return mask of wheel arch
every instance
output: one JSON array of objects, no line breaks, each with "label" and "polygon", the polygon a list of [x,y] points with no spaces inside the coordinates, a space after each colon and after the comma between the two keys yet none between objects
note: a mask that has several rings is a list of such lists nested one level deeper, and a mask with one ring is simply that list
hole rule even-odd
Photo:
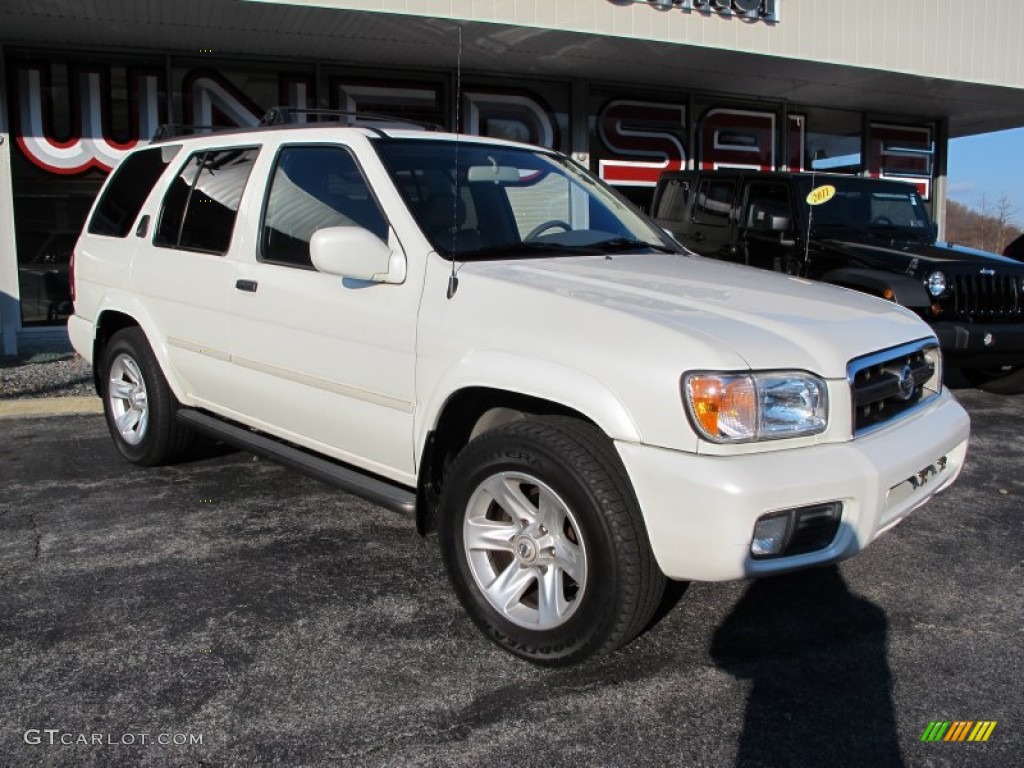
[{"label": "wheel arch", "polygon": [[143,332],[175,397],[184,402],[185,391],[170,364],[165,345],[159,342],[159,337],[155,332],[155,325],[142,307],[114,302],[108,302],[101,306],[96,315],[92,352],[94,384],[98,394],[102,396],[100,374],[104,350],[112,337],[118,332],[126,328],[137,327]]},{"label": "wheel arch", "polygon": [[526,375],[523,386],[513,387],[494,383],[494,375],[513,362],[503,358],[498,365],[486,368],[493,376],[449,389],[436,408],[429,410],[430,418],[421,421],[422,437],[416,441],[419,447],[416,517],[418,531],[423,535],[435,530],[437,501],[446,469],[460,449],[478,435],[503,424],[530,416],[549,415],[569,416],[594,425],[611,439],[640,440],[639,430],[622,403],[606,386],[584,374],[557,366],[524,362],[513,367]]},{"label": "wheel arch", "polygon": [[840,268],[822,275],[822,281],[888,299],[907,308],[920,310],[928,308],[932,303],[921,281],[912,277],[876,269],[850,268]]}]

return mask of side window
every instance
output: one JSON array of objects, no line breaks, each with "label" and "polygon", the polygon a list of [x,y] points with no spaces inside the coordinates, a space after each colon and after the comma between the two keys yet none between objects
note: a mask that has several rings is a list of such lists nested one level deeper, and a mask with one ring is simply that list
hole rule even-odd
[{"label": "side window", "polygon": [[180,149],[180,145],[174,146],[168,145],[141,150],[130,155],[119,165],[105,187],[88,226],[89,234],[123,238],[127,236],[145,201],[167,166]]},{"label": "side window", "polygon": [[312,268],[309,245],[313,234],[319,229],[337,226],[361,226],[386,242],[388,236],[388,224],[352,155],[345,148],[330,146],[289,146],[282,149],[276,161],[264,210],[261,243],[261,259],[268,262]]},{"label": "side window", "polygon": [[258,151],[251,147],[225,150],[211,150],[194,153],[171,184],[164,198],[160,219],[154,241],[155,245],[223,255],[229,248],[240,201]]},{"label": "side window", "polygon": [[682,221],[690,187],[690,181],[681,179],[670,179],[663,186],[658,202],[655,218],[673,221]]},{"label": "side window", "polygon": [[755,230],[768,231],[788,231],[792,224],[792,211],[788,187],[784,184],[757,182],[747,185],[746,202],[741,220],[744,227]]},{"label": "side window", "polygon": [[735,194],[736,184],[733,180],[723,180],[705,179],[699,184],[694,211],[694,223],[716,226],[726,226]]}]

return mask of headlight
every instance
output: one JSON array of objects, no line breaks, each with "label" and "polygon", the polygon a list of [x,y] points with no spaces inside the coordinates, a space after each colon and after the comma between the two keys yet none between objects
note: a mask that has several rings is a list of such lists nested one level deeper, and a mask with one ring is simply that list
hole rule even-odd
[{"label": "headlight", "polygon": [[933,298],[937,298],[943,295],[948,290],[948,281],[946,275],[940,271],[936,271],[929,274],[926,281],[926,285],[929,293]]},{"label": "headlight", "polygon": [[683,397],[689,417],[697,430],[707,440],[718,443],[750,442],[816,434],[824,431],[827,425],[827,389],[824,380],[810,374],[799,372],[780,372],[743,374],[699,372],[684,375],[682,382]]}]

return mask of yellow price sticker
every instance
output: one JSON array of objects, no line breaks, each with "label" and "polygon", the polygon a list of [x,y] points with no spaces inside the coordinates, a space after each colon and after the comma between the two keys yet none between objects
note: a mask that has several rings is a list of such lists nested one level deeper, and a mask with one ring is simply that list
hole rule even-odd
[{"label": "yellow price sticker", "polygon": [[813,189],[807,196],[806,201],[809,205],[814,206],[822,204],[832,199],[836,193],[836,188],[831,185],[823,185]]}]

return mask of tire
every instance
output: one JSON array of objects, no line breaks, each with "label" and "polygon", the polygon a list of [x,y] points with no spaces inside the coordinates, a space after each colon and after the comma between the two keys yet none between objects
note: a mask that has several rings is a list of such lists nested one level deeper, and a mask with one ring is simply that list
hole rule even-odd
[{"label": "tire", "polygon": [[619,457],[607,437],[591,425],[568,418],[531,418],[500,426],[474,439],[459,453],[446,475],[440,501],[440,542],[448,575],[461,604],[483,633],[505,650],[540,665],[567,666],[623,646],[644,629],[659,606],[666,582],[654,559],[640,510]]},{"label": "tire", "polygon": [[194,433],[176,421],[178,404],[141,329],[134,327],[119,331],[110,340],[103,352],[100,383],[106,421],[117,450],[128,461],[143,466],[154,466],[171,463],[183,457],[192,448]]},{"label": "tire", "polygon": [[996,394],[1009,395],[1024,393],[1024,366],[1007,366],[999,368],[964,368],[960,370],[965,379],[974,386],[984,391]]}]

